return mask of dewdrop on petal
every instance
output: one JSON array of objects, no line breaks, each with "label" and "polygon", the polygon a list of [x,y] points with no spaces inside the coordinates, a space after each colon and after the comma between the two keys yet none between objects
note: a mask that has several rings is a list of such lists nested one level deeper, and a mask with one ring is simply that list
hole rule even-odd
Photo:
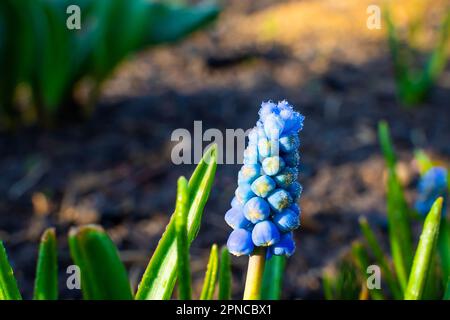
[{"label": "dewdrop on petal", "polygon": [[259,112],[259,119],[248,135],[248,143],[243,156],[244,164],[238,174],[238,186],[231,204],[231,208],[225,215],[226,222],[235,230],[230,234],[227,245],[231,253],[237,255],[251,255],[255,247],[266,247],[267,258],[274,254],[279,255],[289,256],[294,252],[295,246],[292,236],[292,231],[300,226],[300,210],[296,202],[301,195],[302,187],[297,181],[299,170],[300,159],[299,148],[301,144],[298,134],[303,127],[304,117],[298,112],[285,100],[277,104],[271,101],[262,103]]}]

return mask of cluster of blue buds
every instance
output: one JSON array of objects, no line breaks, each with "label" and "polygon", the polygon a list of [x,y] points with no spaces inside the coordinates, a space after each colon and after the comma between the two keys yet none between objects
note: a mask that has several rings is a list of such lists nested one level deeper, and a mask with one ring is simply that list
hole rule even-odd
[{"label": "cluster of blue buds", "polygon": [[444,200],[443,209],[442,208],[443,215],[445,214],[448,191],[448,173],[446,169],[442,167],[433,167],[426,172],[420,179],[418,186],[418,197],[416,201],[415,206],[416,210],[422,215],[427,215],[436,199],[442,196]]},{"label": "cluster of blue buds", "polygon": [[249,142],[244,153],[244,163],[238,174],[238,186],[231,204],[231,208],[225,215],[225,222],[234,229],[230,235],[227,244],[229,251],[235,255],[250,255],[256,247],[267,247],[267,257],[269,258],[273,255],[291,256],[295,249],[292,231],[300,226],[300,209],[297,203],[303,187],[297,182],[299,162],[299,150],[300,142],[298,134],[303,127],[304,116],[297,112],[293,108],[286,100],[276,104],[270,101],[262,103],[259,113],[260,118],[255,127],[251,129],[248,138]]}]

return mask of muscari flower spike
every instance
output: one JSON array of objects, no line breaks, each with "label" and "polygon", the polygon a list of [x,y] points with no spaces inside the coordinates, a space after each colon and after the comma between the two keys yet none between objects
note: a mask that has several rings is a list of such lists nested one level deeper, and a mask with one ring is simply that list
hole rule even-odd
[{"label": "muscari flower spike", "polygon": [[430,169],[420,178],[418,186],[418,197],[416,201],[415,206],[416,210],[423,216],[427,215],[436,199],[442,196],[444,201],[442,212],[443,216],[446,211],[446,206],[448,191],[448,173],[446,168],[440,167],[434,167]]},{"label": "muscari flower spike", "polygon": [[303,188],[297,180],[300,157],[299,153],[300,141],[298,134],[303,127],[304,116],[294,110],[292,106],[286,101],[282,101],[277,104],[270,101],[262,103],[259,113],[259,119],[254,128],[250,130],[247,147],[244,152],[244,164],[241,168],[238,175],[238,186],[231,204],[231,209],[225,214],[225,221],[235,230],[230,234],[227,244],[229,251],[235,255],[250,255],[256,247],[267,247],[267,257],[269,258],[273,255],[291,256],[295,249],[292,231],[300,226],[300,208],[296,205]]}]

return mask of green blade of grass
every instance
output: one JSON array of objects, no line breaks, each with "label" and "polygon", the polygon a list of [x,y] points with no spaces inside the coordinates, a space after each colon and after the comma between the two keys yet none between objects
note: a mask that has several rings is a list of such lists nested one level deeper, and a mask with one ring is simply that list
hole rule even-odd
[{"label": "green blade of grass", "polygon": [[359,276],[359,271],[355,265],[355,263],[348,258],[350,257],[346,257],[339,262],[336,271],[328,270],[324,271],[323,276],[323,283],[324,295],[327,300],[357,300],[361,289],[361,282]]},{"label": "green blade of grass", "polygon": [[223,247],[221,251],[220,265],[219,272],[219,287],[218,300],[231,300],[231,269],[230,256],[228,251],[226,247]]},{"label": "green blade of grass", "polygon": [[448,59],[448,52],[450,32],[450,8],[447,8],[445,16],[443,20],[440,28],[439,37],[435,47],[432,52],[423,71],[422,76],[419,83],[423,87],[422,91],[428,91],[434,84],[439,76],[444,70],[446,66]]},{"label": "green blade of grass", "polygon": [[76,265],[80,268],[81,276],[81,286],[84,299],[89,300],[127,300],[132,299],[132,295],[130,286],[125,267],[120,260],[117,248],[109,237],[101,227],[92,225],[76,228],[72,228],[69,233],[69,245],[72,258]]},{"label": "green blade of grass", "polygon": [[[366,286],[368,277],[367,270],[369,265],[368,256],[366,251],[364,247],[358,242],[352,243],[352,254],[362,279],[366,282],[361,285]],[[367,287],[370,295],[373,300],[384,300],[383,292],[379,289],[376,288],[370,289]]]},{"label": "green blade of grass", "polygon": [[442,268],[443,278],[444,280],[450,277],[450,225],[444,216],[441,220],[441,224],[438,239],[438,249],[440,257],[440,260]]},{"label": "green blade of grass", "polygon": [[57,300],[58,296],[58,278],[57,255],[56,236],[54,228],[49,228],[43,233],[40,243],[36,274],[34,290],[34,300]]},{"label": "green blade of grass", "polygon": [[187,230],[187,220],[189,196],[188,186],[188,182],[184,177],[180,177],[178,181],[177,198],[176,202],[175,217],[176,240],[177,246],[178,272],[178,279],[179,299],[184,300],[190,300],[192,297],[190,268],[189,263],[189,248]]},{"label": "green blade of grass", "polygon": [[447,284],[445,293],[443,299],[446,300],[450,300],[450,276],[447,281]]},{"label": "green blade of grass", "polygon": [[402,187],[397,177],[395,170],[396,159],[394,149],[391,140],[388,126],[386,122],[380,122],[379,127],[379,139],[388,169],[387,196],[387,212],[389,235],[391,250],[396,273],[403,291],[406,287],[408,279],[408,275],[411,267],[413,255],[411,228],[408,213],[409,210],[405,200]]},{"label": "green blade of grass", "polygon": [[283,256],[274,256],[266,262],[266,264],[264,272],[261,296],[263,300],[279,300],[281,297],[283,279],[283,275],[285,270],[286,258]]},{"label": "green blade of grass", "polygon": [[426,218],[424,224],[423,229],[415,255],[407,287],[405,293],[405,300],[421,300],[427,278],[438,236],[441,217],[442,205],[443,200],[441,197],[436,200]]},{"label": "green blade of grass", "polygon": [[381,121],[378,126],[378,136],[380,144],[380,146],[388,168],[395,171],[396,158],[394,148],[392,144],[389,127],[386,121]]},{"label": "green blade of grass", "polygon": [[332,300],[336,297],[334,297],[333,278],[329,273],[325,272],[323,273],[322,280],[323,290],[324,296],[326,300]]},{"label": "green blade of grass", "polygon": [[401,299],[402,297],[401,289],[400,288],[395,280],[395,277],[391,270],[389,266],[388,260],[378,242],[374,233],[365,217],[361,217],[359,220],[360,227],[367,242],[381,268],[386,280],[392,294],[395,299]]},{"label": "green blade of grass", "polygon": [[412,244],[412,238],[406,203],[404,197],[402,188],[394,172],[390,171],[388,178],[387,211],[389,235],[390,243],[395,270],[403,291],[406,287],[408,276],[412,263],[412,257],[413,253]]},{"label": "green blade of grass", "polygon": [[7,254],[2,241],[0,241],[0,300],[21,300],[22,298],[18,288],[16,280],[14,276],[13,271],[9,263],[8,259]]},{"label": "green blade of grass", "polygon": [[218,247],[215,243],[211,249],[208,263],[207,268],[205,275],[202,289],[200,297],[200,300],[212,300],[216,286],[219,263]]},{"label": "green blade of grass", "polygon": [[[177,259],[176,236],[173,215],[163,234],[142,278],[135,298],[141,300],[149,300],[154,299],[159,300],[171,298],[177,275],[176,265]],[[189,209],[187,225],[188,227],[188,239],[190,244],[196,236],[199,230],[204,207],[208,198],[214,178],[217,164],[217,146],[215,145],[208,149],[200,162],[197,166],[189,181],[188,187],[189,191]]]}]

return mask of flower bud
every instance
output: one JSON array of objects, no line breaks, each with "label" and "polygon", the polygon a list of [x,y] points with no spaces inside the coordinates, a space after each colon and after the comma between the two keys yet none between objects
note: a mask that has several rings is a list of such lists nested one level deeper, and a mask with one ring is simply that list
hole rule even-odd
[{"label": "flower bud", "polygon": [[256,222],[262,221],[268,218],[270,214],[270,209],[268,203],[262,198],[258,197],[254,197],[249,200],[245,205],[243,211],[246,218],[253,223],[258,223]]},{"label": "flower bud", "polygon": [[271,176],[273,176],[280,172],[284,167],[285,165],[284,160],[278,156],[274,156],[266,158],[265,158],[262,163],[262,169],[265,174]]},{"label": "flower bud", "polygon": [[252,238],[254,245],[259,246],[270,246],[278,242],[280,238],[280,233],[275,225],[271,221],[266,220],[258,223],[254,226],[252,233]]},{"label": "flower bud", "polygon": [[263,175],[258,178],[251,184],[251,188],[252,190],[257,196],[265,198],[271,191],[275,189],[276,185],[276,183],[269,176]]},{"label": "flower bud", "polygon": [[232,208],[230,209],[229,209],[225,215],[225,220],[230,227],[234,229],[247,229],[252,227],[252,223],[248,220],[246,219],[242,210],[240,209]]}]

